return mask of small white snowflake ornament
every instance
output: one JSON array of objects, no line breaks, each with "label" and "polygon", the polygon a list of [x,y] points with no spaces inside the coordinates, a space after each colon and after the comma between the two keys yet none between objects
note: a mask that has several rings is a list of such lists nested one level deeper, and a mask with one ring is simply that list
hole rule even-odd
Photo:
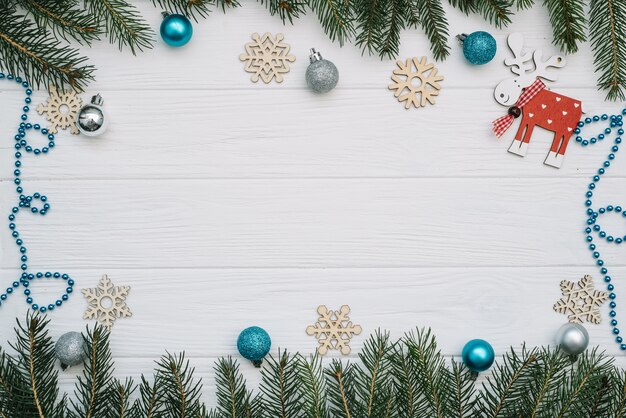
[{"label": "small white snowflake ornament", "polygon": [[296,57],[290,54],[290,45],[283,42],[284,34],[278,33],[275,37],[270,33],[266,33],[261,37],[257,32],[252,35],[253,42],[245,44],[245,52],[239,56],[240,60],[245,62],[245,71],[251,73],[251,82],[258,82],[259,78],[266,83],[270,83],[273,79],[280,84],[283,80],[283,74],[290,71],[289,63],[295,61]]},{"label": "small white snowflake ornament", "polygon": [[46,118],[50,123],[48,128],[51,133],[56,134],[59,128],[64,130],[70,128],[71,133],[77,135],[79,131],[76,125],[76,117],[82,105],[82,99],[73,91],[63,91],[59,92],[54,86],[50,86],[49,96],[45,105],[43,103],[38,105],[37,112],[41,115],[46,113]]},{"label": "small white snowflake ornament", "polygon": [[317,310],[319,316],[316,323],[307,327],[306,331],[308,335],[314,335],[319,342],[318,351],[319,355],[325,355],[329,349],[338,349],[344,355],[350,354],[351,349],[349,344],[352,337],[361,333],[362,329],[360,325],[355,325],[351,322],[349,317],[350,309],[349,305],[344,305],[337,311],[328,310],[325,305],[320,305]]},{"label": "small white snowflake ornament", "polygon": [[609,296],[607,292],[600,291],[595,289],[593,283],[592,276],[586,275],[578,283],[564,280],[560,284],[560,286],[563,297],[557,301],[553,308],[556,312],[568,315],[569,322],[578,323],[589,322],[597,324],[601,323],[601,316],[599,308],[602,304],[608,300]]},{"label": "small white snowflake ornament", "polygon": [[108,277],[104,274],[96,288],[82,289],[82,292],[88,301],[89,305],[84,314],[84,319],[95,319],[110,331],[115,320],[120,317],[131,317],[132,313],[126,303],[126,299],[130,290],[130,286],[115,286]]}]

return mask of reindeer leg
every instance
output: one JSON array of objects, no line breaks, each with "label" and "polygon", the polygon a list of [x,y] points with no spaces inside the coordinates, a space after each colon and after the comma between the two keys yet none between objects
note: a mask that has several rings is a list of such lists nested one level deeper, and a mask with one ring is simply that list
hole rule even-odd
[{"label": "reindeer leg", "polygon": [[535,124],[525,123],[523,119],[516,134],[515,139],[508,150],[508,152],[524,157],[526,154],[528,149],[530,138],[532,134],[533,129]]},{"label": "reindeer leg", "polygon": [[561,167],[564,157],[565,151],[567,147],[571,135],[561,133],[557,132],[554,137],[552,145],[544,164],[557,168]]}]

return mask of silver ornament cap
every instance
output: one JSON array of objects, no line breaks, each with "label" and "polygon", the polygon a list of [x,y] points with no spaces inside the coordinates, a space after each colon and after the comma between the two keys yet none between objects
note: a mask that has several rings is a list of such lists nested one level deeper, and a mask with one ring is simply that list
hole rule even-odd
[{"label": "silver ornament cap", "polygon": [[561,347],[562,351],[574,357],[582,353],[587,347],[589,343],[589,335],[586,329],[582,325],[574,323],[566,323],[559,328],[556,335],[556,343]]},{"label": "silver ornament cap", "polygon": [[332,90],[337,85],[339,78],[339,73],[337,67],[330,61],[323,59],[320,53],[313,48],[310,48],[310,64],[307,68],[306,73],[306,81],[309,88],[318,93],[326,93]]},{"label": "silver ornament cap", "polygon": [[61,363],[61,367],[65,369],[70,366],[74,366],[80,364],[84,361],[85,350],[84,339],[81,333],[75,332],[69,332],[64,334],[60,337],[55,345],[55,354],[57,358]]},{"label": "silver ornament cap", "polygon": [[82,107],[78,113],[76,123],[77,127],[81,133],[87,136],[98,136],[105,132],[107,125],[107,119],[102,107],[103,103],[103,98],[98,94],[92,97],[91,103],[88,104]]}]

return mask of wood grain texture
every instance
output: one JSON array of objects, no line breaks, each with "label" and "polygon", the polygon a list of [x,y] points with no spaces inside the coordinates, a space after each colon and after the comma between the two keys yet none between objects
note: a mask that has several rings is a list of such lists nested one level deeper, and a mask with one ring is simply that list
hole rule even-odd
[{"label": "wood grain texture", "polygon": [[[102,42],[88,51],[98,70],[98,79],[87,95],[102,93],[111,121],[108,132],[98,140],[61,133],[55,150],[46,157],[24,159],[24,191],[48,194],[52,208],[44,218],[21,213],[17,222],[29,250],[31,268],[66,272],[76,279],[76,290],[94,286],[104,273],[117,284],[132,286],[128,302],[134,317],[119,319],[113,328],[112,345],[118,376],[137,376],[152,370],[152,361],[166,351],[186,351],[206,385],[205,400],[213,402],[212,362],[221,355],[237,355],[234,342],[239,331],[252,323],[268,329],[274,346],[312,354],[317,343],[304,332],[321,303],[333,308],[349,303],[353,320],[364,328],[353,341],[353,358],[371,332],[380,327],[398,336],[416,326],[432,326],[446,355],[457,356],[468,338],[486,338],[500,354],[509,346],[549,344],[565,317],[552,311],[561,279],[577,280],[587,273],[601,280],[584,241],[584,195],[588,182],[607,155],[610,143],[584,148],[571,144],[561,171],[542,165],[552,139],[547,131],[535,131],[527,158],[507,154],[515,126],[499,141],[490,133],[490,122],[505,111],[492,99],[493,87],[511,73],[502,65],[507,31],[494,30],[475,17],[467,18],[448,7],[451,34],[488,29],[498,40],[499,52],[493,62],[480,68],[465,64],[460,49],[453,42],[452,57],[437,65],[445,79],[436,106],[407,112],[387,88],[395,62],[364,56],[353,46],[340,47],[327,40],[313,15],[286,28],[258,5],[250,4],[194,25],[194,39],[183,49],[169,49],[159,42],[154,50],[133,58]],[[281,86],[252,84],[238,57],[254,31],[283,32],[297,59]],[[588,44],[571,57],[554,86],[560,93],[581,99],[588,114],[617,112],[623,104],[607,104],[596,90]],[[17,89],[0,84],[0,100],[0,214],[8,215],[17,198],[12,181],[12,137],[22,99]],[[328,95],[315,95],[306,89],[304,76],[309,47],[315,47],[338,66],[341,76],[339,86]],[[511,29],[525,32],[527,46],[555,53],[546,11],[539,8],[517,14]],[[620,154],[594,194],[598,204],[626,204],[626,162]],[[87,304],[77,290],[67,304],[52,314],[52,337],[87,326],[81,316]],[[18,253],[8,231],[0,235],[0,286],[18,278]],[[16,294],[0,309],[0,342],[11,338],[15,317],[23,317],[27,304]],[[620,297],[626,289],[626,260],[623,247],[602,250]],[[626,364],[610,333],[606,304],[601,325],[587,325],[593,343]],[[427,39],[420,31],[406,31],[399,58],[429,54]],[[57,299],[58,283],[35,282],[34,295],[44,301]],[[146,1],[137,2],[155,28],[160,21],[159,12]],[[604,221],[609,231],[624,234],[624,218],[615,216]],[[63,388],[70,390],[79,367],[62,376]],[[257,371],[246,363],[243,370],[254,385],[260,379]],[[43,101],[45,94],[37,91],[34,102]]]}]

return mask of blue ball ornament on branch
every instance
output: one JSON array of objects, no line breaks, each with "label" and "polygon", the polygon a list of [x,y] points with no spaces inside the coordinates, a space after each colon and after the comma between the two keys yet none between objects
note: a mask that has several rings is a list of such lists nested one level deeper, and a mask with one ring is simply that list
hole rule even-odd
[{"label": "blue ball ornament on branch", "polygon": [[257,326],[253,326],[243,330],[240,334],[237,341],[237,347],[240,354],[245,358],[251,361],[257,367],[261,366],[263,358],[269,353],[271,346],[271,339],[268,333],[264,329]]},{"label": "blue ball ornament on branch", "polygon": [[466,343],[462,351],[462,359],[465,365],[475,374],[477,374],[490,368],[495,359],[495,353],[491,345],[487,341],[480,339],[473,339]]},{"label": "blue ball ornament on branch", "polygon": [[179,14],[170,14],[164,11],[163,16],[164,18],[160,27],[160,34],[165,43],[173,47],[179,47],[183,46],[189,42],[192,36],[193,32],[192,24],[188,18]]}]

